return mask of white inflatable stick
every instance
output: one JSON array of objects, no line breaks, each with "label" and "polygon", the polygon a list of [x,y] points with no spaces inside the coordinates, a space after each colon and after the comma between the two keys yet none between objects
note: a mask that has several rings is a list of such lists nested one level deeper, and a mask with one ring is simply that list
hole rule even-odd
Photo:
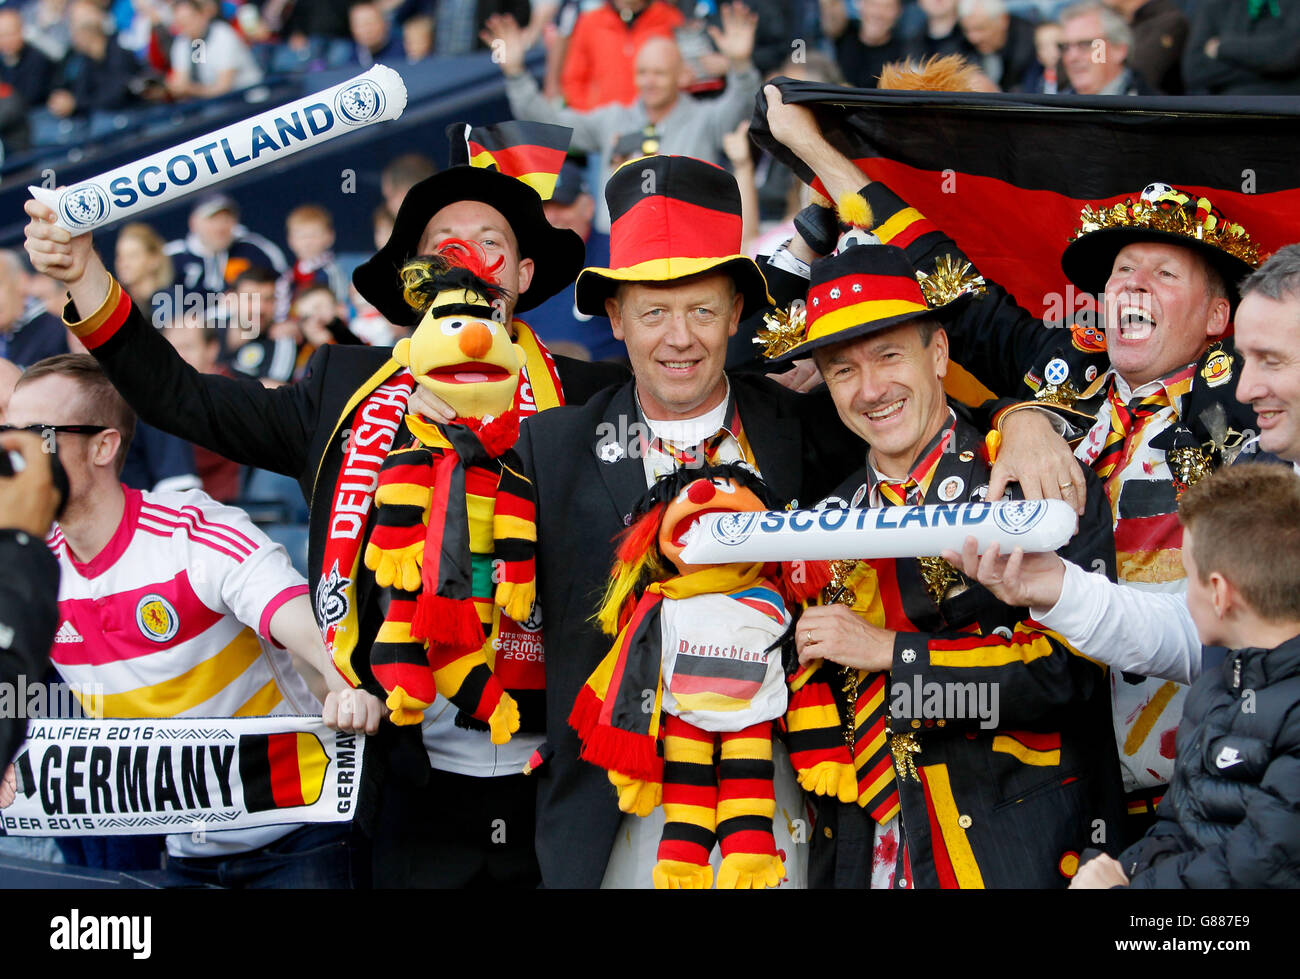
[{"label": "white inflatable stick", "polygon": [[407,104],[407,91],[399,73],[378,63],[368,71],[338,85],[252,117],[60,190],[30,186],[33,198],[57,212],[57,224],[76,235],[109,223],[128,218],[375,122],[399,118]]},{"label": "white inflatable stick", "polygon": [[1054,551],[1067,543],[1075,531],[1078,519],[1071,505],[1059,500],[969,502],[862,509],[836,509],[708,514],[691,527],[681,558],[687,564],[719,564],[740,562],[892,558],[934,556],[946,549],[960,552],[968,535],[978,539],[980,554],[995,542],[1005,554],[1018,545],[1027,552]]}]

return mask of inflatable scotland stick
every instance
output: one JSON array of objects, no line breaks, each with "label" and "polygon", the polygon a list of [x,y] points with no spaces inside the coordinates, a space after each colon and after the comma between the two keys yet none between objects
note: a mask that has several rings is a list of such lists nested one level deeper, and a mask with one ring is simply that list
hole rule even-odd
[{"label": "inflatable scotland stick", "polygon": [[57,189],[28,186],[33,198],[57,212],[57,224],[76,235],[140,213],[373,123],[401,117],[408,95],[398,72],[378,63],[366,72],[340,84],[68,187]]},{"label": "inflatable scotland stick", "polygon": [[692,564],[715,564],[754,561],[823,560],[921,557],[935,555],[946,549],[960,552],[968,535],[977,538],[980,554],[996,542],[1004,555],[1017,546],[1028,552],[1054,551],[1068,542],[1076,529],[1077,517],[1072,507],[1060,500],[1034,500],[1030,501],[971,502],[861,509],[833,509],[709,514],[700,518],[689,533],[682,559]]}]

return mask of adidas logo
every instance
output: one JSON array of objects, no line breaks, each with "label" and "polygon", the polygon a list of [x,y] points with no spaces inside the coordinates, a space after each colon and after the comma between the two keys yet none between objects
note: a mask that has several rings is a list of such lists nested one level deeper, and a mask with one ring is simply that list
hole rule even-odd
[{"label": "adidas logo", "polygon": [[69,620],[65,620],[60,627],[54,638],[54,643],[78,643],[85,642],[83,638],[77,631]]}]

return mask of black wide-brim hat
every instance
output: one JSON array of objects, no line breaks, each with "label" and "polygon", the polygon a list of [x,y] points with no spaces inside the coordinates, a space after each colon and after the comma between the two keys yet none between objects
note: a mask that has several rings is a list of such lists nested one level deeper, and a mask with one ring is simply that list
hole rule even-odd
[{"label": "black wide-brim hat", "polygon": [[1127,245],[1139,242],[1159,242],[1184,247],[1204,258],[1221,276],[1235,305],[1238,283],[1259,265],[1259,250],[1243,227],[1226,220],[1205,197],[1198,198],[1164,184],[1151,184],[1138,196],[1110,206],[1086,206],[1080,214],[1080,225],[1061,256],[1061,268],[1069,280],[1082,291],[1095,295],[1102,294],[1111,275],[1116,255]]},{"label": "black wide-brim hat", "polygon": [[495,170],[461,164],[440,172],[413,186],[400,205],[389,240],[378,252],[354,271],[352,281],[362,296],[393,324],[415,326],[422,316],[405,302],[399,271],[405,262],[416,256],[419,242],[429,221],[444,207],[463,201],[477,201],[491,206],[505,217],[517,240],[520,259],[531,258],[536,266],[529,288],[519,294],[514,308],[518,313],[534,308],[572,283],[585,262],[585,246],[580,236],[572,230],[554,228],[546,219],[541,198],[534,189],[518,179]]},{"label": "black wide-brim hat", "polygon": [[968,300],[984,288],[983,280],[967,266],[959,268],[944,256],[932,276],[920,276],[903,249],[887,244],[854,244],[842,251],[813,262],[801,330],[796,319],[784,325],[784,337],[780,328],[758,336],[769,344],[768,359],[777,364],[808,357],[816,349],[864,338],[922,318],[932,318],[945,325]]}]

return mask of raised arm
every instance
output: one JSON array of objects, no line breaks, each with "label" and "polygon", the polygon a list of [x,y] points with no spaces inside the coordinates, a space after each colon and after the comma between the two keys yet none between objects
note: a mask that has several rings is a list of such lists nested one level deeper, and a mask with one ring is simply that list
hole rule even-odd
[{"label": "raised arm", "polygon": [[[71,300],[66,323],[101,364],[116,388],[147,423],[238,462],[300,478],[307,464],[308,444],[316,419],[315,386],[308,381],[271,390],[250,379],[240,380],[200,373],[191,368],[139,311],[109,273],[94,250],[90,233],[75,236],[55,225],[55,212],[31,199],[24,206],[31,219],[26,228],[26,249],[36,270],[65,283]],[[324,348],[313,359],[311,370],[322,368]]]}]

